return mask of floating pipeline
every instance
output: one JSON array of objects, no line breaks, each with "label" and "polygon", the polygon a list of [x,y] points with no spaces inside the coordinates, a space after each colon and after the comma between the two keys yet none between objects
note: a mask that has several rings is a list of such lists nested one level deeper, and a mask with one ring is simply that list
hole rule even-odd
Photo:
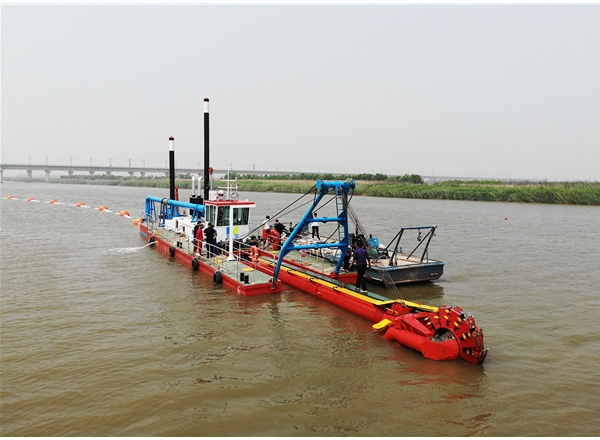
[{"label": "floating pipeline", "polygon": [[[483,332],[477,325],[473,317],[464,312],[462,308],[455,306],[445,306],[435,307],[402,300],[387,300],[373,293],[363,294],[356,292],[354,288],[336,280],[323,278],[311,273],[282,264],[279,273],[280,280],[316,297],[324,300],[362,317],[374,323],[373,329],[383,333],[384,339],[420,352],[425,358],[435,360],[453,360],[462,359],[473,364],[479,365],[483,363],[488,351],[484,344]],[[269,275],[273,275],[276,263],[260,256],[255,267]]]},{"label": "floating pipeline", "polygon": [[[16,200],[14,201],[22,200],[28,202],[32,202],[45,203],[44,201],[38,200],[33,197],[29,197],[25,199],[20,199],[10,195],[5,198],[8,200]],[[121,217],[129,219],[131,216],[129,212],[125,210],[123,210],[117,213]],[[84,202],[78,202],[73,205],[67,205],[72,207],[81,208],[91,208],[88,206],[86,206]],[[106,212],[111,213],[114,211],[110,211],[106,205],[101,205],[96,209],[100,212]],[[61,203],[56,199],[51,199],[46,203],[53,205],[65,205],[65,203]],[[142,220],[142,218],[138,218],[133,221],[133,225],[137,226]]]}]

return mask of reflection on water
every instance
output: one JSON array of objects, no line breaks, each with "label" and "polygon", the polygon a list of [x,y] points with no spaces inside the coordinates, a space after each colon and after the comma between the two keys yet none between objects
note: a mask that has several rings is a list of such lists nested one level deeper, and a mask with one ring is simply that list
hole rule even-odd
[{"label": "reflection on water", "polygon": [[[288,286],[279,294],[246,298],[145,244],[130,220],[92,209],[80,210],[71,205],[82,200],[89,206],[108,205],[113,211],[128,210],[134,218],[140,216],[148,189],[68,185],[4,183],[2,187],[1,271],[1,345],[0,420],[4,436],[453,436],[476,435],[545,436],[600,435],[596,421],[600,400],[597,361],[600,356],[595,319],[583,319],[598,307],[597,255],[599,240],[600,208],[539,205],[365,198],[353,197],[354,210],[382,241],[390,240],[400,224],[438,224],[430,255],[445,262],[445,273],[439,281],[397,286],[404,299],[430,305],[453,304],[472,311],[491,349],[483,367],[460,361],[436,362],[383,339],[366,320]],[[255,220],[277,212],[297,197],[283,194],[242,194],[257,201]],[[24,202],[30,195],[42,200],[59,199],[65,206]],[[382,286],[370,286],[375,293],[386,294]],[[152,190],[153,195],[168,195],[168,190]],[[22,200],[5,200],[9,193]]]}]

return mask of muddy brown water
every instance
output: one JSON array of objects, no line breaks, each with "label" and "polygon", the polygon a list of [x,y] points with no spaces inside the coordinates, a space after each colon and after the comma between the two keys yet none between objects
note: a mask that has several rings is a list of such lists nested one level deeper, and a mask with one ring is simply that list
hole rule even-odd
[{"label": "muddy brown water", "polygon": [[[403,298],[434,305],[457,304],[472,314],[485,333],[489,354],[483,367],[461,361],[437,362],[383,340],[365,320],[288,286],[280,294],[246,298],[144,245],[131,221],[111,213],[71,206],[80,201],[93,208],[106,204],[112,211],[128,210],[134,218],[141,216],[146,195],[169,196],[165,189],[4,182],[1,191],[1,434],[5,436],[516,436],[599,436],[600,386],[599,364],[600,207],[592,207],[354,197],[352,203],[363,224],[385,244],[401,226],[438,225],[429,256],[445,262],[445,273],[437,282],[399,287]],[[257,202],[252,221],[257,224],[298,198],[295,194],[240,193]],[[279,218],[286,223],[299,219],[300,210]],[[24,201],[28,196],[45,202],[56,198],[62,205]],[[22,200],[6,200],[8,194]]]}]

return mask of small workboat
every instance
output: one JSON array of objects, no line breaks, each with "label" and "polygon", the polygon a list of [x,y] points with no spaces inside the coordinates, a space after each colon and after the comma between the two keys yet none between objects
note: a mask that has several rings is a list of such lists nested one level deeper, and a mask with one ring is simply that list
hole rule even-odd
[{"label": "small workboat", "polygon": [[[365,274],[367,281],[378,284],[392,283],[397,285],[402,284],[438,280],[443,273],[444,262],[429,258],[429,246],[436,230],[437,226],[412,226],[410,227],[402,227],[387,246],[380,246],[377,238],[371,238],[363,241],[368,244],[367,250],[371,260],[371,268],[368,268]],[[407,248],[408,236],[411,232],[417,243]]]}]

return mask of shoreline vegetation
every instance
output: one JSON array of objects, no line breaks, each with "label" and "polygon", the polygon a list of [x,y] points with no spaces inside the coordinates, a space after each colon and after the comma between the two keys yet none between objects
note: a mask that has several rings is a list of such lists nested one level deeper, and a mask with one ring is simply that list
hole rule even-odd
[{"label": "shoreline vegetation", "polygon": [[[350,177],[358,182],[354,195],[397,198],[484,201],[584,205],[600,205],[600,182],[547,182],[484,180],[451,180],[428,183],[424,182],[420,175],[389,176],[382,174],[361,174],[349,176],[335,176],[328,174],[271,175],[241,175],[231,172],[230,179],[236,179],[240,191],[255,192],[305,193],[313,187],[316,180],[344,180]],[[110,175],[75,175],[49,179],[51,183],[108,185],[159,188],[169,188],[169,179],[163,176],[129,177]],[[176,177],[176,185],[181,189],[191,189],[191,176],[181,174]],[[35,182],[46,181],[42,178],[5,178],[6,181]],[[215,179],[216,186],[220,180]]]}]

